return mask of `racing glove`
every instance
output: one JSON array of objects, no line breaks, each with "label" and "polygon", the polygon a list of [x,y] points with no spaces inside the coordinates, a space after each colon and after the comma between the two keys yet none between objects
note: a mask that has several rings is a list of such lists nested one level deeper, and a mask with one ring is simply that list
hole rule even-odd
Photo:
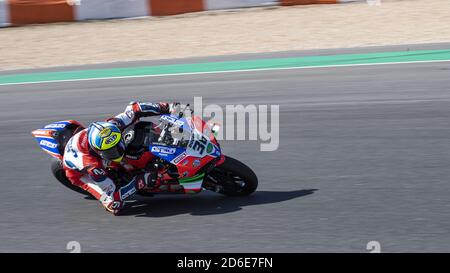
[{"label": "racing glove", "polygon": [[171,114],[173,114],[179,111],[181,106],[182,105],[178,102],[174,102],[169,104],[169,108],[168,112]]},{"label": "racing glove", "polygon": [[115,215],[119,215],[119,214],[124,206],[124,202],[122,201],[112,201],[109,205],[105,207],[106,210]]},{"label": "racing glove", "polygon": [[158,177],[158,173],[156,172],[146,172],[148,173],[141,174],[136,176],[136,188],[139,190],[146,188],[151,188],[155,186]]}]

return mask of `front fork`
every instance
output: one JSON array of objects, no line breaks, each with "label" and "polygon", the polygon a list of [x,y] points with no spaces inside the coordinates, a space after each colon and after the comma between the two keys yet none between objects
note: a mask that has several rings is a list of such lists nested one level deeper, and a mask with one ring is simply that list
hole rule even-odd
[{"label": "front fork", "polygon": [[206,171],[203,184],[203,187],[208,190],[216,192],[220,192],[223,191],[223,187],[224,186],[220,185],[220,182],[215,180],[215,178],[208,174],[216,167],[219,166],[225,162],[226,157],[222,154],[219,158],[216,159],[216,162],[213,162]]},{"label": "front fork", "polygon": [[224,156],[226,155],[221,154],[220,159],[219,158],[218,162],[216,162],[215,166],[218,166],[222,164],[223,163],[224,163],[226,157]]}]

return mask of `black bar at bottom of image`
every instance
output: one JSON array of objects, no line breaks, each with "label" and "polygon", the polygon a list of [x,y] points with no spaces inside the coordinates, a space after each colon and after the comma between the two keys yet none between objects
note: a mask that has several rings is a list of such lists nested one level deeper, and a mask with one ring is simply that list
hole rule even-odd
[{"label": "black bar at bottom of image", "polygon": [[163,269],[168,272],[280,272],[280,270],[298,272],[299,269],[312,268],[316,271],[327,269],[335,270],[342,269],[354,269],[359,270],[363,269],[380,270],[399,268],[403,270],[409,268],[413,269],[419,266],[426,266],[429,270],[431,266],[445,265],[450,257],[450,254],[419,254],[357,253],[339,253],[335,254],[329,253],[324,254],[320,253],[60,253],[39,254],[25,253],[10,254],[4,253],[0,256],[1,265],[7,268],[8,263],[15,268],[22,266],[31,266],[36,271],[40,266],[45,270],[56,264],[58,269],[70,268],[72,270],[83,270],[87,268],[120,271],[127,271],[139,268],[153,272],[157,269]]}]

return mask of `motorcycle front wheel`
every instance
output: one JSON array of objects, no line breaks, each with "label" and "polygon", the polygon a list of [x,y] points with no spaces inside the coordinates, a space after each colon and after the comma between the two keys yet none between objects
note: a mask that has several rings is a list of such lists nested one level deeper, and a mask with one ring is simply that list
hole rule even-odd
[{"label": "motorcycle front wheel", "polygon": [[229,196],[246,196],[252,194],[257,188],[258,184],[258,180],[256,175],[248,166],[241,162],[233,158],[226,156],[224,163],[220,165],[215,167],[207,176],[208,183],[216,185],[219,193]]}]

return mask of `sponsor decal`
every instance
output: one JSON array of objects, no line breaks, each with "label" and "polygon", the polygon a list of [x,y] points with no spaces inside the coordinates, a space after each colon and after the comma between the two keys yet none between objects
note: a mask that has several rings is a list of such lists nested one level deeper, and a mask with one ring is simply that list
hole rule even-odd
[{"label": "sponsor decal", "polygon": [[41,140],[39,143],[40,145],[45,146],[49,148],[52,148],[53,149],[57,147],[58,145],[58,144],[45,140]]},{"label": "sponsor decal", "polygon": [[64,163],[65,161],[65,165],[72,169],[77,169],[77,168],[71,161],[65,160]]},{"label": "sponsor decal", "polygon": [[176,125],[180,127],[184,125],[184,122],[173,117],[167,115],[163,115],[162,117],[161,115],[161,120],[164,120],[168,122]]},{"label": "sponsor decal", "polygon": [[143,111],[148,110],[152,110],[152,111],[157,108],[158,108],[158,105],[154,103],[142,102],[138,104]]},{"label": "sponsor decal", "polygon": [[153,146],[151,150],[151,152],[153,152],[165,154],[174,154],[176,152],[176,148],[165,147],[157,146]]},{"label": "sponsor decal", "polygon": [[132,160],[135,160],[139,159],[139,156],[129,155],[125,155],[125,157]]},{"label": "sponsor decal", "polygon": [[111,136],[106,139],[105,144],[109,145],[110,144],[114,142],[117,138],[117,136],[119,135],[115,134]]},{"label": "sponsor decal", "polygon": [[172,161],[173,164],[177,164],[181,161],[186,157],[186,153],[184,152],[182,153],[174,159]]},{"label": "sponsor decal", "polygon": [[54,124],[50,124],[45,126],[44,128],[47,129],[61,128],[65,128],[66,126],[66,124],[58,123],[60,124],[55,123]]},{"label": "sponsor decal", "polygon": [[182,164],[182,166],[186,166],[189,162],[189,160],[185,160]]},{"label": "sponsor decal", "polygon": [[126,114],[128,118],[133,119],[134,115],[134,112],[131,110],[129,110],[124,113]]},{"label": "sponsor decal", "polygon": [[184,177],[188,176],[190,174],[188,173],[190,172],[186,171],[181,175]]},{"label": "sponsor decal", "polygon": [[103,138],[106,137],[108,137],[111,133],[111,129],[109,128],[104,128],[101,132],[100,130],[99,136]]},{"label": "sponsor decal", "polygon": [[194,168],[198,167],[200,164],[200,160],[197,159],[196,161],[195,159],[192,165]]},{"label": "sponsor decal", "polygon": [[214,149],[213,150],[213,145],[210,143],[208,143],[207,148],[206,150],[208,154],[212,153]]},{"label": "sponsor decal", "polygon": [[102,189],[108,196],[112,196],[113,192],[114,192],[115,186],[111,184],[107,186]]},{"label": "sponsor decal", "polygon": [[71,153],[74,158],[78,158],[78,154],[76,150],[74,150],[72,145],[73,143],[74,138],[71,138],[68,143],[65,149],[66,153],[67,155],[67,153]]},{"label": "sponsor decal", "polygon": [[125,199],[136,192],[136,188],[135,187],[134,182],[132,182],[128,184],[128,185],[121,189],[120,190],[121,199],[123,200]]},{"label": "sponsor decal", "polygon": [[122,200],[126,199],[127,198],[136,192],[136,189],[133,187],[130,191],[126,192],[123,196],[122,194]]}]

